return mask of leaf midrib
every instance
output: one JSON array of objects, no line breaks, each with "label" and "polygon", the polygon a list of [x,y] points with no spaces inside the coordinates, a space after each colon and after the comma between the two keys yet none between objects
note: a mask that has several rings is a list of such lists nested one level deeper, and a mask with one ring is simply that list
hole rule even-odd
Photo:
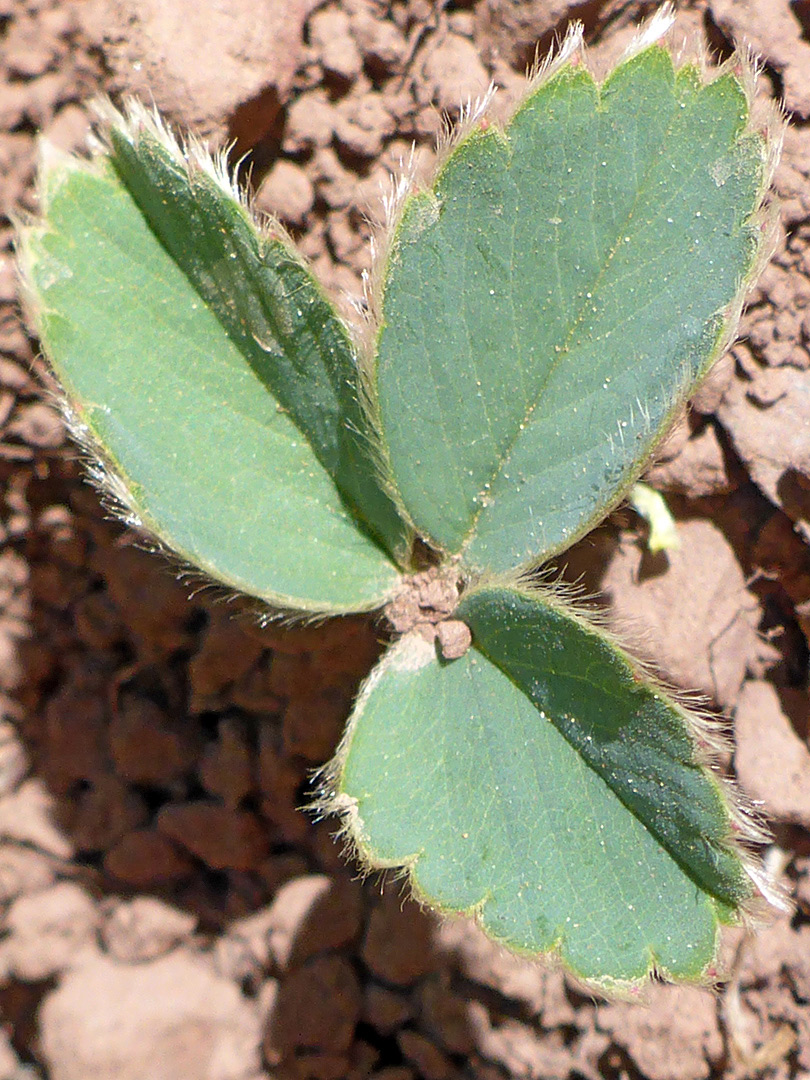
[{"label": "leaf midrib", "polygon": [[[237,257],[247,278],[249,291],[258,302],[262,315],[281,348],[295,366],[294,353],[289,344],[290,333],[274,315],[261,276],[265,247],[277,246],[288,258],[291,265],[297,264],[294,255],[286,251],[280,241],[261,236],[241,204],[228,192],[220,188],[207,173],[192,172],[185,177],[177,167],[178,163],[160,143],[156,143],[148,132],[139,132],[139,139],[144,141],[161,169],[174,173],[179,183],[188,185],[191,204],[194,185],[199,184],[225,203],[229,213],[237,216],[236,226],[247,231],[242,238],[230,231],[225,233],[223,241],[228,254]],[[261,372],[261,361],[271,354],[245,326],[240,327],[228,313],[227,297],[215,296],[208,298],[172,251],[168,243],[128,185],[124,171],[117,165],[116,154],[111,153],[110,162],[117,178],[127,196],[142,216],[152,234],[204,305],[212,312],[225,335],[233,344],[266,392],[285,409],[323,467],[334,480],[335,461],[328,461],[324,448],[315,445],[297,418],[297,407],[293,401],[286,400]],[[335,407],[329,411],[341,415],[339,397],[330,373],[325,351],[320,347],[320,335],[313,329],[314,317],[305,311],[302,316],[321,356],[326,383]],[[335,316],[336,337],[345,348],[348,356],[352,355],[351,345],[339,319]],[[319,292],[316,281],[312,278],[313,290]],[[198,208],[196,204],[190,208],[198,215]],[[243,250],[243,241],[247,241],[248,251]],[[201,218],[203,226],[211,225]],[[132,145],[133,152],[137,153],[137,146]]]},{"label": "leaf midrib", "polygon": [[[201,353],[199,341],[193,341],[193,348],[198,363],[215,364],[227,373],[233,373],[233,363],[216,352]],[[243,374],[266,389],[265,385],[232,336],[214,311],[214,318],[224,336],[232,345],[235,351],[246,363],[247,371]],[[193,391],[206,393],[206,386],[196,383],[190,373],[175,369],[173,376],[177,381],[186,383]],[[245,420],[249,419],[267,430],[272,427],[264,421],[244,411],[241,407],[235,407],[234,401],[229,401],[226,407]],[[84,217],[88,224],[103,241],[109,243],[111,238],[96,217]],[[141,304],[144,315],[148,315],[151,320],[155,318],[154,312],[146,306],[141,293],[136,291],[128,300],[130,307]],[[191,290],[203,303],[207,311],[211,309],[188,276],[183,275],[183,280],[187,282]],[[152,229],[153,234],[173,265],[178,265]],[[94,266],[95,276],[98,284],[107,284],[107,281]],[[300,428],[291,415],[285,411],[288,420],[300,433]],[[168,332],[171,333],[171,320],[167,318],[162,321]],[[141,215],[142,213],[133,198],[129,196]],[[116,243],[117,247],[126,255],[126,250]],[[190,342],[187,337],[185,343],[187,348]],[[276,402],[276,408],[282,408],[280,403]],[[301,438],[308,442],[302,432]],[[144,216],[144,220],[149,225],[148,219]]]},{"label": "leaf midrib", "polygon": [[[600,769],[583,755],[577,746],[568,739],[564,729],[558,725],[553,717],[549,713],[549,720],[575,753],[579,761],[593,772],[605,785],[616,799],[634,819],[638,821],[661,848],[665,850],[669,856],[687,877],[709,898],[723,900],[723,897],[716,897],[688,866],[662,835],[623,798],[621,793],[614,788]],[[531,697],[517,679],[494,658],[480,641],[474,641],[474,648],[496,667],[531,704],[535,711],[540,712]],[[708,848],[715,850],[719,847],[710,838],[703,837]],[[570,673],[568,677],[574,679],[579,677]]]},{"label": "leaf midrib", "polygon": [[[592,303],[593,297],[583,296],[583,300],[566,336],[565,342],[547,369],[533,401],[522,418],[515,426],[513,434],[504,450],[497,456],[497,465],[484,486],[478,492],[475,499],[475,507],[470,525],[465,533],[459,548],[461,554],[474,539],[479,519],[485,510],[490,510],[496,500],[493,491],[496,480],[520,439],[532,415],[540,403],[551,378],[568,353],[574,336],[584,320],[588,306]],[[650,172],[657,163],[656,155],[651,155],[642,181],[639,185],[631,207],[625,218],[607,257],[590,286],[585,291],[595,293],[621,244],[621,236],[626,235]],[[661,143],[665,142],[671,130],[672,120],[677,114],[673,108],[667,127],[662,136]],[[597,113],[604,111],[602,96],[604,87],[596,86],[600,97],[596,109]]]},{"label": "leaf midrib", "polygon": [[[350,465],[347,476],[341,470],[356,441],[347,422],[347,401],[352,400],[349,377],[341,377],[340,362],[331,362],[332,355],[341,351],[347,372],[358,372],[357,356],[347,329],[306,264],[280,240],[261,234],[244,206],[204,172],[192,173],[190,177],[178,176],[179,184],[202,184],[226,209],[234,228],[224,234],[223,247],[228,254],[236,254],[267,327],[294,369],[301,370],[289,341],[296,333],[274,317],[272,282],[264,283],[262,269],[267,267],[272,278],[273,265],[266,265],[266,253],[274,249],[279,261],[304,278],[316,301],[329,310],[332,324],[320,324],[313,306],[302,304],[300,317],[290,312],[290,320],[300,319],[321,362],[317,395],[306,395],[303,409],[280,387],[270,380],[263,368],[273,363],[259,340],[249,331],[243,319],[228,312],[227,294],[215,291],[210,299],[191,270],[176,256],[162,230],[129,187],[124,171],[117,166],[115,151],[108,155],[109,166],[121,191],[140,215],[152,236],[202,304],[210,312],[251,375],[277,407],[283,409],[331,483],[354,524],[390,564],[398,565],[392,546],[378,522],[369,521],[355,490],[358,468]],[[160,145],[155,146],[149,132],[141,132],[138,137],[145,140],[161,169],[177,172],[177,161]],[[292,303],[280,277],[282,296],[278,304]]]}]

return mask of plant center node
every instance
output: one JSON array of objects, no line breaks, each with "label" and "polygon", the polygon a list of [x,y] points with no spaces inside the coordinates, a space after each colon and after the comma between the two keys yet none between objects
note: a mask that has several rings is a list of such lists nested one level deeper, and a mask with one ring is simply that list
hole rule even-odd
[{"label": "plant center node", "polygon": [[456,568],[450,564],[426,570],[404,578],[401,590],[385,609],[386,618],[398,635],[416,631],[429,642],[436,642],[444,659],[449,660],[462,657],[471,644],[471,632],[463,621],[452,617],[458,603],[460,594],[460,577]]}]

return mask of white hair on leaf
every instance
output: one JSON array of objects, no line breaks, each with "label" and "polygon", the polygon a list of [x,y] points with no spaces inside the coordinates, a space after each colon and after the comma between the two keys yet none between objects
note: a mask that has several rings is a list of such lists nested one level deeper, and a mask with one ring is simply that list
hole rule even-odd
[{"label": "white hair on leaf", "polygon": [[673,3],[668,0],[654,14],[651,18],[642,23],[623,54],[623,60],[629,59],[650,46],[659,43],[672,28],[675,22],[675,8]]},{"label": "white hair on leaf", "polygon": [[541,60],[537,56],[528,73],[528,84],[524,94],[519,102],[517,108],[526,97],[530,95],[557,73],[561,68],[582,54],[584,49],[584,24],[578,20],[569,24],[565,35],[557,50],[552,50]]}]

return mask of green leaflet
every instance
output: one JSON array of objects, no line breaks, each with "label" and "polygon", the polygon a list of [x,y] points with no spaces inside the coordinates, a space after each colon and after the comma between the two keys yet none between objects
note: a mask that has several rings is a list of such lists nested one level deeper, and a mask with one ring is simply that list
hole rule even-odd
[{"label": "green leaflet", "polygon": [[540,594],[514,589],[477,589],[464,596],[457,613],[471,628],[478,649],[510,677],[541,713],[545,713],[577,752],[705,890],[734,906],[749,898],[751,890],[736,850],[730,849],[731,823],[721,787],[707,772],[695,748],[694,720],[640,675],[639,668],[603,634]]},{"label": "green leaflet", "polygon": [[289,413],[356,512],[392,552],[405,559],[409,542],[398,514],[376,480],[377,470],[358,393],[358,378],[351,343],[333,307],[291,246],[271,237],[261,236],[246,209],[204,170],[190,166],[166,137],[161,138],[149,125],[113,124],[109,132],[111,159],[126,188],[160,240],[268,390]]},{"label": "green leaflet", "polygon": [[[383,603],[397,582],[397,570],[375,541],[361,530],[324,465],[325,449],[317,454],[291,414],[292,408],[272,395],[268,373],[271,353],[264,353],[265,370],[245,350],[245,337],[233,332],[155,234],[116,172],[103,160],[91,168],[64,161],[44,177],[44,224],[28,228],[22,237],[23,259],[42,341],[88,440],[102,448],[112,472],[121,476],[129,509],[167,546],[217,580],[278,606],[328,613],[374,607]],[[279,261],[277,290],[302,285],[301,269],[290,260],[289,275]],[[197,258],[211,254],[210,276],[214,281],[222,260],[215,248],[206,249],[202,233]],[[306,357],[314,330],[307,316],[300,334]],[[329,390],[323,378],[311,390],[313,407]],[[297,341],[294,324],[289,326],[289,342]],[[243,213],[234,202],[228,212]]]},{"label": "green leaflet", "polygon": [[379,339],[377,390],[385,440],[401,497],[417,529],[448,553],[462,552],[465,567],[500,571],[542,560],[564,549],[602,518],[629,489],[677,406],[714,359],[726,326],[724,316],[750,271],[759,243],[753,218],[764,184],[764,142],[746,130],[748,106],[740,84],[729,73],[704,86],[693,66],[675,72],[669,52],[655,45],[621,64],[599,88],[583,68],[566,66],[531,93],[504,131],[473,132],[454,150],[431,190],[408,200],[393,244],[384,291],[384,320]]},{"label": "green leaflet", "polygon": [[388,652],[359,700],[337,771],[336,793],[364,859],[375,865],[407,864],[418,895],[443,910],[476,911],[487,933],[511,948],[534,954],[556,950],[574,974],[603,986],[640,982],[653,969],[678,978],[699,979],[715,958],[717,929],[753,892],[731,839],[732,823],[718,784],[696,758],[693,735],[683,712],[652,686],[636,680],[634,666],[604,635],[539,595],[512,588],[474,591],[464,597],[457,613],[472,626],[474,646],[461,659],[444,664],[418,635],[405,636]]}]

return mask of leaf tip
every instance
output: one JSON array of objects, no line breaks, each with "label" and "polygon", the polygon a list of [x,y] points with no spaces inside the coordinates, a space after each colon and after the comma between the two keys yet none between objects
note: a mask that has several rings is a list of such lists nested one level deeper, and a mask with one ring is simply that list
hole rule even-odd
[{"label": "leaf tip", "polygon": [[641,24],[623,54],[623,60],[629,59],[651,46],[659,43],[667,35],[674,25],[676,16],[674,4],[668,0],[651,16]]},{"label": "leaf tip", "polygon": [[584,24],[578,20],[569,24],[565,35],[556,52],[552,49],[542,60],[537,54],[527,74],[528,86],[524,96],[528,96],[542,84],[547,81],[563,67],[567,64],[578,62],[584,47]]},{"label": "leaf tip", "polygon": [[445,114],[442,130],[436,146],[437,155],[434,169],[435,175],[439,174],[447,160],[456,148],[477,129],[481,126],[497,92],[496,86],[492,81],[484,93],[475,98],[469,97],[461,103],[458,119],[452,123]]}]

